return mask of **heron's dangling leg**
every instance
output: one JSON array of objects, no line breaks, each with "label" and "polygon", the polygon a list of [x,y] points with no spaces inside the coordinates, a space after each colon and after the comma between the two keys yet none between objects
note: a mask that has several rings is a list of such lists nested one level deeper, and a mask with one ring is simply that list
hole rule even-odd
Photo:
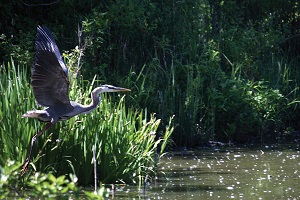
[{"label": "heron's dangling leg", "polygon": [[21,172],[22,177],[26,172],[27,168],[27,167],[30,161],[32,150],[35,140],[44,132],[51,127],[54,123],[48,122],[44,128],[42,130],[32,137],[31,141],[31,145],[29,151],[28,156],[25,161],[25,164],[24,162]]}]

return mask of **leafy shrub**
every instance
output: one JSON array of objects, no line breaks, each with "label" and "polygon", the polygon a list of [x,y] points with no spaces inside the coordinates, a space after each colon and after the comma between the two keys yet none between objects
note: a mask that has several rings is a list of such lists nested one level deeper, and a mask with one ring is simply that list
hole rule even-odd
[{"label": "leafy shrub", "polygon": [[53,176],[51,173],[47,174],[36,173],[34,176],[31,176],[27,179],[21,179],[19,171],[22,163],[8,160],[3,166],[0,166],[0,199],[10,198],[19,199],[30,198],[34,198],[38,197],[48,199],[52,198],[69,199],[80,199],[89,197],[93,197],[93,199],[102,199],[108,196],[108,190],[103,187],[100,188],[98,194],[88,191],[82,191],[82,188],[77,187],[77,181],[78,179],[75,175],[71,174],[68,177],[64,175],[57,177]]}]

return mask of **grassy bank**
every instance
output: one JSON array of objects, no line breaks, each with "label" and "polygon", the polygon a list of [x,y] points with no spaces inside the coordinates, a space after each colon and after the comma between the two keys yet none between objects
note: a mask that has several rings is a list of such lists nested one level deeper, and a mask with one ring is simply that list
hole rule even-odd
[{"label": "grassy bank", "polygon": [[[149,115],[146,110],[134,108],[125,108],[125,102],[126,96],[122,94],[118,94],[114,96],[103,94],[101,105],[93,112],[88,115],[81,115],[64,122],[59,123],[40,137],[33,151],[33,161],[29,168],[28,178],[37,171],[46,173],[50,172],[57,176],[72,173],[77,175],[79,185],[88,185],[93,183],[93,145],[96,149],[96,154],[98,177],[103,183],[113,183],[117,182],[132,183],[138,183],[142,181],[147,174],[152,175],[159,158],[163,151],[173,130],[171,123],[158,131],[161,121],[153,115]],[[1,65],[0,103],[1,107],[0,117],[1,121],[0,126],[1,143],[0,148],[1,155],[0,166],[5,166],[8,160],[23,162],[26,157],[31,138],[36,132],[42,128],[44,124],[32,119],[21,119],[21,115],[26,111],[37,107],[29,82],[28,69],[21,66],[15,66],[12,62],[6,65]],[[79,80],[72,81],[72,84],[70,93],[71,99],[83,103],[88,103],[91,90],[100,83],[95,79],[91,82],[86,82]]]}]

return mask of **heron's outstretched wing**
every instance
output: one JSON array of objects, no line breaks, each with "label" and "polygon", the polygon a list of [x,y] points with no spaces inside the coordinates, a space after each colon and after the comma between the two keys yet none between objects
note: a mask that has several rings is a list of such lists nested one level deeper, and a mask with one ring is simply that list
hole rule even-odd
[{"label": "heron's outstretched wing", "polygon": [[70,103],[70,100],[68,94],[68,70],[63,60],[60,52],[52,35],[50,31],[47,27],[37,26],[37,35],[35,44],[36,50],[35,58],[34,63],[32,69],[32,73],[31,82],[36,100],[40,105],[48,107],[54,110],[59,110],[59,113],[67,112],[73,109]]}]

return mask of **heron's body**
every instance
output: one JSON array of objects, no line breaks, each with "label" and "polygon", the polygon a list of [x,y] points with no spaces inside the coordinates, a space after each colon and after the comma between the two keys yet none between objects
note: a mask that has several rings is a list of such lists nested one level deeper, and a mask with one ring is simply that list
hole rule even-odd
[{"label": "heron's body", "polygon": [[76,103],[78,102],[70,101],[71,105],[73,106],[73,110],[71,112],[65,113],[59,116],[54,115],[54,116],[50,113],[52,113],[51,108],[47,108],[44,110],[34,110],[28,111],[24,114],[22,116],[24,119],[25,117],[32,118],[36,118],[40,121],[43,122],[60,121],[67,120],[79,114],[87,114],[91,112],[96,108],[99,103],[93,108],[89,109],[85,110],[87,111],[82,112],[81,109],[87,107],[85,108],[90,108],[87,106],[83,105]]},{"label": "heron's body", "polygon": [[[79,114],[87,114],[93,111],[99,104],[101,100],[101,98],[98,94],[103,90],[102,88],[103,86],[94,89],[91,96],[92,101],[91,104],[87,105],[83,105],[79,103],[72,101],[70,101],[72,108],[68,113],[68,111],[65,113],[61,113],[58,117],[56,110],[55,110],[51,107],[49,107],[44,110],[34,110],[28,111],[21,117],[36,118],[40,121],[45,122],[53,122],[67,120]],[[104,87],[108,87],[108,85],[104,85]],[[113,87],[115,86],[111,86],[109,87]]]},{"label": "heron's body", "polygon": [[57,122],[63,120],[69,119],[79,114],[87,114],[94,110],[99,104],[101,100],[99,93],[104,92],[130,91],[129,89],[107,85],[103,85],[94,89],[91,94],[92,102],[88,105],[84,105],[70,100],[68,94],[69,85],[68,78],[68,70],[62,58],[61,54],[49,29],[45,27],[38,26],[37,31],[37,36],[35,44],[36,48],[36,52],[32,71],[31,82],[36,100],[40,105],[47,108],[44,110],[34,110],[28,111],[21,117],[35,118],[43,122],[47,122],[46,126],[32,138],[31,144],[28,156],[22,168],[22,176],[26,171],[27,167],[30,160],[32,148],[35,141],[41,134]]}]

